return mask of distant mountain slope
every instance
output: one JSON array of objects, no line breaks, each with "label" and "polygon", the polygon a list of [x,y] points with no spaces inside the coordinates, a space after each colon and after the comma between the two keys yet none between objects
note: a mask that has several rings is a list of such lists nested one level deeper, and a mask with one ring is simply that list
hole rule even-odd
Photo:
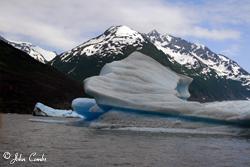
[{"label": "distant mountain slope", "polygon": [[192,77],[194,79],[190,86],[190,90],[191,96],[189,100],[194,100],[203,102],[207,101],[241,99],[246,99],[250,97],[249,74],[243,69],[238,66],[238,64],[224,56],[215,54],[206,47],[189,43],[179,38],[169,36],[161,37],[161,35],[155,31],[148,34],[143,34],[135,31],[126,26],[116,26],[108,29],[103,34],[84,43],[62,54],[51,61],[51,63],[54,67],[75,79],[82,82],[85,78],[95,75],[98,75],[101,69],[105,64],[116,60],[120,60],[126,57],[134,51],[138,51],[150,56],[162,64],[170,68],[176,72],[182,74]]},{"label": "distant mountain slope", "polygon": [[71,100],[75,98],[83,95],[83,88],[79,83],[68,78],[63,74],[48,65],[43,64],[37,61],[32,58],[27,54],[19,50],[8,44],[4,41],[0,39],[0,112],[31,113],[36,102],[42,102],[49,105],[56,107],[64,107],[61,105],[66,105],[66,103],[71,103]]},{"label": "distant mountain slope", "polygon": [[55,57],[56,57],[56,53],[51,51],[46,50],[40,47],[34,45],[30,43],[26,42],[13,41],[5,39],[2,37],[0,37],[0,38],[16,48],[25,52],[35,59],[44,64],[50,61]]},{"label": "distant mountain slope", "polygon": [[169,35],[162,35],[155,30],[154,30],[147,34],[147,36],[153,44],[154,43],[157,48],[170,56],[171,61],[176,62],[190,69],[197,69],[203,66],[202,70],[201,72],[205,74],[209,71],[214,70],[219,77],[226,77],[226,79],[230,79],[234,80],[241,81],[243,86],[247,86],[250,90],[250,74],[241,67],[234,61],[223,55],[214,53],[210,49],[203,45],[191,43],[185,40]]}]

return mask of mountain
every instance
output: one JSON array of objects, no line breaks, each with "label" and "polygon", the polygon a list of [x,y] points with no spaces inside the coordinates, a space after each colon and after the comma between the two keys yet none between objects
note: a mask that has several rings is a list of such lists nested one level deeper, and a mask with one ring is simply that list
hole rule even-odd
[{"label": "mountain", "polygon": [[0,39],[1,39],[8,42],[8,43],[16,48],[25,52],[32,57],[40,62],[45,64],[53,59],[57,54],[54,52],[46,50],[40,47],[27,42],[22,42],[7,40],[2,37],[0,37]]},{"label": "mountain", "polygon": [[31,113],[34,107],[37,102],[42,102],[46,104],[51,105],[55,107],[66,107],[75,98],[83,95],[83,89],[81,84],[67,77],[62,73],[58,71],[49,65],[43,64],[37,61],[31,57],[26,53],[20,50],[15,48],[4,40],[0,40],[0,112],[21,113]]},{"label": "mountain", "polygon": [[157,48],[170,56],[170,60],[178,63],[190,69],[197,69],[203,67],[201,72],[205,74],[209,71],[214,70],[219,77],[225,77],[226,79],[230,79],[242,82],[242,86],[247,86],[250,90],[250,74],[237,64],[236,62],[221,54],[217,54],[211,51],[210,49],[203,45],[191,43],[185,40],[169,35],[162,35],[155,30],[154,30],[147,34],[147,36],[153,44],[154,43]]},{"label": "mountain", "polygon": [[246,99],[250,97],[249,74],[236,63],[225,56],[216,54],[204,46],[190,43],[180,38],[178,38],[168,35],[160,35],[157,31],[153,31],[147,34],[143,34],[133,30],[126,26],[114,26],[105,31],[103,34],[84,43],[56,57],[50,62],[52,66],[76,80],[82,81],[86,78],[94,75],[98,75],[102,67],[107,63],[123,59],[133,52],[138,51],[150,56],[163,65],[168,67],[178,73],[186,75],[193,78],[193,81],[190,86],[189,90],[191,94],[190,100],[194,100],[203,102],[219,100],[225,100]]},{"label": "mountain", "polygon": [[77,80],[81,81],[88,77],[99,74],[99,72],[106,63],[125,58],[126,56],[134,51],[140,49],[144,45],[145,41],[144,37],[139,33],[125,26],[120,26],[118,27],[111,27],[101,35],[86,42],[76,47],[69,51],[63,53],[59,56],[52,60],[51,64],[56,68],[72,77]]}]

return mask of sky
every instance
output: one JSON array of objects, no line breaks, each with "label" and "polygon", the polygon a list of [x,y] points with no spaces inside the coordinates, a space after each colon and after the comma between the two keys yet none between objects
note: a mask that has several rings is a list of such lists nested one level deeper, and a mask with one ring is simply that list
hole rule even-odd
[{"label": "sky", "polygon": [[205,45],[214,52],[223,54],[231,58],[248,71],[250,72],[250,57],[249,53],[250,49],[250,0],[89,0],[39,0],[0,0],[0,35],[8,39],[18,41],[26,41],[50,50],[60,53],[68,50],[102,33],[111,26],[120,25],[126,25],[135,30],[143,33],[147,33],[154,29],[163,34],[170,34],[187,40],[196,43]]}]

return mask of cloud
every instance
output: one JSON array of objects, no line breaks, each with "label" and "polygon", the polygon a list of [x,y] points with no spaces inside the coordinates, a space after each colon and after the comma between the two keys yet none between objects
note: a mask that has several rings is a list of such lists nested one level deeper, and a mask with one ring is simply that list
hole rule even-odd
[{"label": "cloud", "polygon": [[192,31],[192,35],[196,37],[212,39],[217,40],[234,39],[239,39],[240,35],[240,32],[239,31],[223,29],[224,30],[220,30],[214,29],[210,30],[205,28],[198,27],[194,27]]},{"label": "cloud", "polygon": [[[29,36],[36,39],[40,41],[44,41],[48,46],[50,45],[56,47],[62,48],[73,47],[76,45],[76,42],[65,34],[61,29],[55,27],[48,24],[41,22],[37,22],[36,20],[22,19],[20,23],[18,19],[14,22],[9,22],[3,19],[1,17],[0,19],[0,23],[4,23],[8,22],[8,24],[5,24],[1,25],[0,30],[1,31],[5,33],[10,33],[12,37],[12,38],[19,35],[17,34],[21,34],[23,36]],[[21,23],[25,21],[25,24]]]},{"label": "cloud", "polygon": [[[200,38],[216,40],[237,39],[241,35],[239,31],[227,26],[223,26],[224,23],[230,23],[230,12],[224,9],[223,3],[226,3],[230,9],[235,8],[231,0],[220,2],[213,1],[208,3],[195,4],[191,4],[167,2],[162,0],[107,0],[96,0],[88,1],[76,0],[72,1],[68,0],[59,0],[55,1],[47,0],[40,1],[26,0],[2,0],[0,7],[0,32],[7,34],[15,34],[16,36],[25,35],[48,45],[56,47],[63,50],[71,49],[74,45],[79,44],[92,36],[96,36],[112,25],[127,25],[138,31],[146,33],[153,29],[157,29],[162,33],[169,33],[178,36],[190,36]],[[248,22],[250,14],[247,10],[240,9],[234,12],[233,22]],[[204,26],[204,22],[210,23],[210,27]],[[237,8],[243,8],[249,4],[245,5],[237,6]],[[217,22],[216,26],[211,24]],[[238,11],[243,10],[243,14]],[[238,3],[236,0],[233,1]]]}]

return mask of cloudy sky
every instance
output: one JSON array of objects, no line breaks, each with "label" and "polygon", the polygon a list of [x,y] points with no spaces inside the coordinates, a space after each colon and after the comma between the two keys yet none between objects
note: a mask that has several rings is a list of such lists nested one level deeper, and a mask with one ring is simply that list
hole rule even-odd
[{"label": "cloudy sky", "polygon": [[250,71],[250,11],[250,0],[55,0],[57,1],[49,0],[1,0],[0,5],[0,35],[8,39],[20,41],[28,41],[47,49],[56,51],[59,53],[68,50],[85,41],[100,34],[113,25],[126,25],[135,30],[146,33],[154,29],[164,34],[171,34],[175,36],[181,37],[192,42],[203,44],[207,46],[213,51],[224,54],[238,62],[241,66]]}]

